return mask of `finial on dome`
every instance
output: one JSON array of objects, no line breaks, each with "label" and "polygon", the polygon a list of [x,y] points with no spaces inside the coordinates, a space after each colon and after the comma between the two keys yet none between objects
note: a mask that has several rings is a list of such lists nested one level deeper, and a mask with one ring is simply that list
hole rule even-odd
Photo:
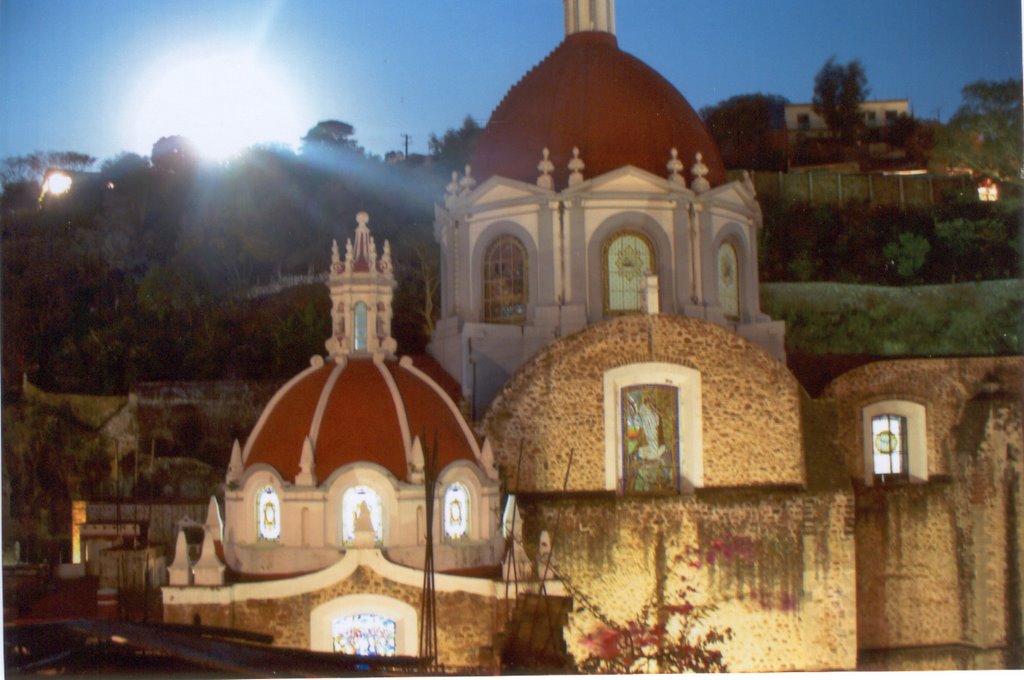
[{"label": "finial on dome", "polygon": [[471,175],[471,167],[468,163],[465,167],[465,174],[459,182],[459,185],[461,189],[460,194],[470,193],[476,184],[476,180]]},{"label": "finial on dome", "polygon": [[684,166],[683,162],[678,157],[678,151],[674,146],[670,152],[671,157],[665,166],[669,171],[669,181],[675,183],[685,186],[685,181],[680,172],[683,170]]},{"label": "finial on dome", "polygon": [[574,146],[572,150],[573,157],[568,164],[568,168],[571,172],[568,183],[571,186],[581,183],[584,179],[583,175],[581,171],[585,168],[585,164],[583,160],[579,158],[579,148]]},{"label": "finial on dome", "polygon": [[235,439],[233,444],[226,477],[226,482],[229,484],[240,482],[243,472],[243,464],[241,448],[238,439]]},{"label": "finial on dome", "polygon": [[336,239],[332,239],[332,246],[331,267],[330,274],[333,275],[340,274],[343,269],[338,244]]},{"label": "finial on dome", "polygon": [[615,0],[563,0],[566,36],[585,31],[600,31],[615,34]]},{"label": "finial on dome", "polygon": [[445,186],[445,204],[450,205],[453,200],[457,197],[460,187],[458,171],[453,170],[451,176],[451,181]]},{"label": "finial on dome", "polygon": [[542,151],[542,159],[538,164],[537,168],[541,173],[536,182],[539,187],[550,190],[553,190],[553,179],[550,174],[555,168],[554,163],[549,158],[549,149],[545,146]]},{"label": "finial on dome", "polygon": [[705,176],[710,172],[708,166],[702,162],[702,153],[698,151],[695,155],[696,162],[691,169],[691,173],[696,177],[691,183],[691,188],[697,193],[702,193],[710,190],[710,184]]},{"label": "finial on dome", "polygon": [[295,479],[295,484],[299,486],[316,486],[317,482],[315,474],[315,454],[312,441],[308,435],[304,438],[299,465],[300,469]]}]

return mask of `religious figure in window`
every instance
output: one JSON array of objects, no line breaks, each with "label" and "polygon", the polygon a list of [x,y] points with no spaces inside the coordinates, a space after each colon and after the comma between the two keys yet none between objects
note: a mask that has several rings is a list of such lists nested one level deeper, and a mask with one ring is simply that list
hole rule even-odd
[{"label": "religious figure in window", "polygon": [[257,528],[258,538],[262,540],[277,541],[280,537],[280,503],[276,492],[272,486],[267,486],[260,490],[256,496]]},{"label": "religious figure in window", "polygon": [[525,249],[519,240],[510,236],[501,236],[488,246],[484,259],[483,284],[484,320],[493,323],[505,323],[520,324],[526,322],[527,292],[527,261]]},{"label": "religious figure in window", "polygon": [[450,485],[445,491],[443,507],[444,507],[443,526],[444,533],[447,538],[455,540],[466,537],[468,533],[469,493],[463,484],[457,482]]},{"label": "religious figure in window", "polygon": [[889,414],[873,416],[871,425],[873,458],[875,479],[882,483],[888,483],[909,480],[907,435],[907,421],[905,417]]},{"label": "religious figure in window", "polygon": [[678,415],[678,393],[676,388],[668,385],[639,385],[623,388],[621,398],[623,436],[622,465],[623,492],[627,494],[643,494],[676,493],[679,489]]},{"label": "religious figure in window", "polygon": [[396,622],[381,615],[371,614],[355,614],[335,619],[332,625],[333,651],[345,654],[367,656],[394,656],[396,652],[396,637],[397,629]]},{"label": "religious figure in window", "polygon": [[357,521],[363,513],[369,513],[370,521],[374,532],[375,542],[380,543],[383,537],[382,504],[380,497],[374,490],[366,486],[358,486],[347,489],[342,500],[342,527],[343,541],[350,546],[355,540]]},{"label": "religious figure in window", "polygon": [[641,311],[643,307],[643,297],[646,275],[654,273],[652,248],[646,238],[639,233],[627,232],[615,236],[607,242],[604,249],[603,273],[604,293],[604,312],[610,315]]}]

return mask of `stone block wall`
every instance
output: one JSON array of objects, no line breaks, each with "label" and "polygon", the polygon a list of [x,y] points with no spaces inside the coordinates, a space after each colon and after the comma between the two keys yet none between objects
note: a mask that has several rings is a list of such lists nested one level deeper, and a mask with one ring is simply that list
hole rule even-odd
[{"label": "stone block wall", "polygon": [[[870,364],[839,377],[826,391],[825,398],[836,405],[838,439],[857,497],[856,521],[859,667],[864,669],[1003,668],[1023,665],[1021,572],[1024,565],[1020,547],[1024,540],[1022,494],[1024,471],[1024,431],[1021,406],[1024,383],[1024,357],[971,359],[907,360]],[[863,485],[863,444],[860,429],[860,407],[885,397],[912,400],[925,405],[928,428],[928,480],[923,483],[868,488]]]},{"label": "stone block wall", "polygon": [[751,485],[804,485],[805,481],[799,406],[801,388],[785,367],[756,346],[717,325],[691,318],[662,315],[633,315],[594,325],[551,344],[515,375],[489,410],[482,426],[511,491],[561,491],[571,450],[574,459],[567,489],[574,491],[603,489],[605,485],[605,449],[603,377],[607,370],[632,363],[665,362],[699,370],[701,379],[704,487],[727,487]]},{"label": "stone block wall", "polygon": [[[223,604],[164,604],[164,622],[193,624],[197,615],[202,625],[221,626],[269,634],[274,637],[273,645],[304,649],[310,649],[311,612],[318,606],[342,596],[360,593],[383,595],[400,600],[420,611],[421,589],[393,582],[365,567],[359,567],[349,578],[314,591],[284,598],[249,599]],[[469,669],[478,667],[481,649],[492,645],[499,613],[497,601],[491,598],[462,592],[438,592],[436,596],[437,610],[439,662],[452,669]]]},{"label": "stone block wall", "polygon": [[[617,497],[523,497],[524,539],[533,556],[541,529],[550,532],[554,570],[578,593],[610,619],[623,623],[637,616],[644,604],[658,597],[671,604],[686,584],[696,588],[690,603],[713,605],[707,625],[733,631],[733,638],[721,647],[730,671],[756,671],[851,669],[855,663],[855,596],[849,491],[814,494],[733,489],[682,497],[640,499]],[[571,653],[581,659],[586,653],[581,638],[598,623],[594,612],[587,609],[573,614],[565,637]]]}]

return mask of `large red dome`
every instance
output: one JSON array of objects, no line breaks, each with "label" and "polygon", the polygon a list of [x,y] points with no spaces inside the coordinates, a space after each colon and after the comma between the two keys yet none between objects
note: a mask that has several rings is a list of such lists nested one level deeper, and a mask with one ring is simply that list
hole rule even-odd
[{"label": "large red dome", "polygon": [[538,178],[537,166],[545,146],[550,150],[556,188],[566,187],[573,146],[578,147],[585,165],[584,177],[590,178],[629,164],[664,177],[671,148],[676,148],[685,166],[684,176],[689,184],[695,154],[700,151],[709,170],[707,179],[713,187],[726,181],[726,173],[716,144],[689,103],[664,77],[635,57],[619,50],[614,34],[592,31],[572,34],[510,89],[493,113],[480,138],[472,162],[473,175],[479,182],[495,174],[532,183]]},{"label": "large red dome", "polygon": [[274,467],[286,481],[294,481],[299,471],[304,442],[309,437],[315,453],[315,475],[319,483],[326,481],[334,471],[349,463],[366,462],[379,464],[401,481],[408,481],[407,440],[420,436],[426,454],[436,433],[438,445],[438,470],[457,460],[477,461],[475,439],[455,405],[442,387],[407,360],[376,362],[370,358],[352,358],[340,365],[333,362],[307,369],[281,388],[267,405],[247,443],[244,463],[245,469],[260,463]]}]

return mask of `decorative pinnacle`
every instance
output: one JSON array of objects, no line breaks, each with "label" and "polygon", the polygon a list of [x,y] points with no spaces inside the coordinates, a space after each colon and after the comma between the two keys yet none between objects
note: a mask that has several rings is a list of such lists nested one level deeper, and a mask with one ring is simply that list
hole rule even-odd
[{"label": "decorative pinnacle", "polygon": [[541,173],[537,180],[537,185],[546,189],[553,189],[553,179],[550,174],[555,168],[554,164],[549,158],[549,149],[545,146],[542,151],[542,159],[538,164],[537,168]]},{"label": "decorative pinnacle", "polygon": [[691,169],[691,173],[696,177],[691,184],[691,188],[698,193],[702,193],[710,189],[710,184],[705,176],[709,173],[709,168],[702,160],[702,153],[698,151],[695,155],[696,162]]},{"label": "decorative pinnacle", "polygon": [[670,152],[671,158],[667,163],[666,167],[669,171],[669,179],[671,182],[685,185],[684,179],[680,173],[683,170],[684,166],[683,162],[679,160],[677,148],[673,147]]},{"label": "decorative pinnacle", "polygon": [[568,164],[568,168],[571,172],[569,179],[569,185],[572,186],[583,181],[584,177],[581,171],[585,168],[585,164],[583,160],[579,158],[579,148],[574,146],[572,151],[573,157]]}]

